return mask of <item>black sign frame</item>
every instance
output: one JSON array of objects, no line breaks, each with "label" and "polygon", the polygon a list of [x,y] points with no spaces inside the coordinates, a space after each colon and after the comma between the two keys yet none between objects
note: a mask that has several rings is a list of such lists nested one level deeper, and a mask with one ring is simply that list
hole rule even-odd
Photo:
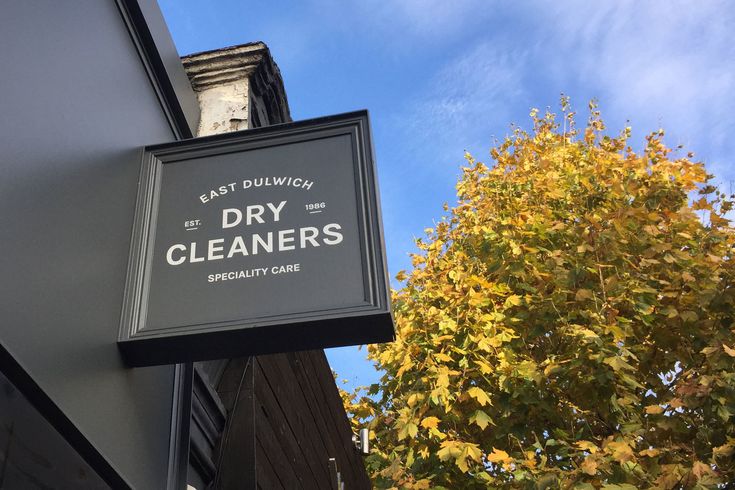
[{"label": "black sign frame", "polygon": [[[345,114],[146,147],[143,152],[142,164],[125,294],[118,341],[118,346],[127,362],[133,366],[164,364],[390,341],[396,338],[390,304],[389,289],[378,187],[367,110]],[[152,253],[158,218],[158,201],[161,190],[161,168],[188,160],[273,146],[309,141],[334,135],[349,135],[353,143],[353,158],[365,300],[363,305],[340,308],[319,308],[306,312],[237,319],[146,331],[146,311],[150,288]]]}]

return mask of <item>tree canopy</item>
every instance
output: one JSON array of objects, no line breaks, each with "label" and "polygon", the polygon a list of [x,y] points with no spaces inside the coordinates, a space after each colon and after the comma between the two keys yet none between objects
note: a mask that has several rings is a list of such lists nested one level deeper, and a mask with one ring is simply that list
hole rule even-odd
[{"label": "tree canopy", "polygon": [[365,460],[377,488],[574,488],[578,489],[717,488],[735,481],[735,327],[733,320],[735,266],[732,255],[735,236],[726,215],[732,208],[731,198],[713,186],[703,164],[665,145],[663,130],[649,135],[638,153],[630,146],[630,127],[615,137],[608,136],[594,102],[585,129],[578,131],[566,98],[562,98],[561,115],[532,111],[533,130],[517,129],[491,152],[491,166],[470,157],[457,185],[458,202],[418,243],[411,271],[398,273],[401,289],[392,292],[398,339],[393,343],[368,346],[368,356],[385,375],[363,395],[346,396],[347,409],[371,428],[373,453]]}]

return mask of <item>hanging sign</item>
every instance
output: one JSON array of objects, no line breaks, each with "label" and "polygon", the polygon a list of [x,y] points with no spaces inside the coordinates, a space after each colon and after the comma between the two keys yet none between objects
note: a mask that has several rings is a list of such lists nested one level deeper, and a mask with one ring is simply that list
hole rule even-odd
[{"label": "hanging sign", "polygon": [[118,346],[130,365],[149,365],[388,341],[394,338],[376,178],[367,112],[360,112],[155,146],[144,149],[129,269]]}]

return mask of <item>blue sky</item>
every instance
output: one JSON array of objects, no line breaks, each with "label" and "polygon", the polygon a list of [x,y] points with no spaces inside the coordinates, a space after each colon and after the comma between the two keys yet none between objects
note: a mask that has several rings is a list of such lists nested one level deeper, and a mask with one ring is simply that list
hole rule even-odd
[{"label": "blue sky", "polygon": [[[508,135],[511,122],[527,127],[531,107],[557,109],[561,92],[571,96],[573,106],[584,119],[588,100],[597,98],[609,129],[616,133],[629,123],[639,148],[646,133],[664,127],[669,145],[683,144],[697,155],[727,188],[735,179],[735,42],[735,5],[727,0],[677,1],[532,1],[522,2],[479,0],[304,0],[300,2],[227,0],[158,0],[180,55],[259,40],[268,44],[283,76],[293,118],[297,120],[367,108],[370,112],[380,180],[390,276],[411,265],[407,254],[415,249],[412,241],[443,214],[442,203],[455,203],[454,189],[465,149],[484,162],[494,141]],[[365,359],[365,349],[345,348],[327,351],[332,366],[352,386],[374,383],[380,376]]]}]

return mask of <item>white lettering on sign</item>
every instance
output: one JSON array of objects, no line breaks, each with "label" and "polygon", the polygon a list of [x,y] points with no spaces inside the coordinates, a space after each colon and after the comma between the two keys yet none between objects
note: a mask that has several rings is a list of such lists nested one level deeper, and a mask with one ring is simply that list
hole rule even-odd
[{"label": "white lettering on sign", "polygon": [[202,203],[206,203],[211,200],[234,191],[235,191],[236,182],[233,182],[219,187],[199,196],[199,198]]},{"label": "white lettering on sign", "polygon": [[168,249],[166,257],[167,257],[167,262],[171,265],[180,265],[186,261],[186,256],[180,256],[176,259],[174,259],[174,253],[177,251],[186,252],[186,247],[181,244],[177,244],[172,246]]},{"label": "white lettering on sign", "polygon": [[216,239],[214,240],[209,240],[208,245],[208,252],[207,259],[209,261],[222,259],[225,257],[220,253],[216,253],[224,250],[222,246],[216,246],[224,242],[224,239]]},{"label": "white lettering on sign", "polygon": [[242,180],[239,186],[237,182],[232,182],[213,188],[197,197],[204,204],[208,203],[217,198],[240,190],[244,190],[252,188],[269,187],[279,186],[284,187],[291,187],[309,190],[313,187],[314,182],[302,177],[284,176],[269,176]]},{"label": "white lettering on sign", "polygon": [[[342,226],[337,223],[329,223],[320,227],[308,226],[239,235],[228,238],[220,237],[207,240],[178,243],[169,246],[166,253],[166,262],[172,266],[177,266],[187,263],[199,263],[243,257],[263,253],[268,254],[324,246],[336,246],[343,242]],[[285,200],[277,203],[269,202],[262,204],[250,204],[243,206],[222,209],[221,229],[225,229],[280,222],[282,213],[288,204]]]},{"label": "white lettering on sign", "polygon": [[278,266],[273,266],[271,269],[271,273],[275,275],[276,274],[283,274],[295,272],[300,272],[300,263],[295,264],[290,264]]},{"label": "white lettering on sign", "polygon": [[273,266],[269,268],[256,268],[222,272],[208,275],[207,278],[207,282],[212,283],[254,278],[263,277],[267,275],[281,275],[299,272],[301,271],[301,263],[293,263]]},{"label": "white lettering on sign", "polygon": [[337,245],[343,241],[343,235],[338,231],[342,229],[339,224],[335,223],[330,223],[323,228],[324,234],[330,237],[329,239],[325,238],[323,242],[327,245]]},{"label": "white lettering on sign", "polygon": [[[271,253],[318,247],[322,245],[333,246],[340,244],[344,239],[339,223],[330,223],[320,229],[313,227],[280,230],[276,232],[256,233],[249,235],[238,235],[230,239],[220,238],[212,239],[201,243],[192,241],[188,244],[178,243],[170,246],[167,251],[166,258],[168,264],[174,266],[186,263],[195,263],[231,258],[241,256],[257,255],[261,253]],[[206,253],[200,253],[199,250],[206,250]],[[226,255],[221,254],[227,249]]]},{"label": "white lettering on sign", "polygon": [[261,187],[280,186],[303,188],[308,190],[312,188],[313,182],[300,177],[267,177],[263,178],[244,179],[242,183],[242,188],[245,189]]},{"label": "white lettering on sign", "polygon": [[[280,220],[280,213],[288,201],[282,201],[276,206],[272,203],[267,203],[265,207],[259,204],[253,205],[249,205],[245,207],[245,225],[249,226],[255,221],[262,224],[266,220],[261,216],[266,212],[266,208],[272,213],[272,221],[277,222]],[[222,229],[238,226],[243,220],[243,213],[240,209],[234,208],[222,209]]]}]

